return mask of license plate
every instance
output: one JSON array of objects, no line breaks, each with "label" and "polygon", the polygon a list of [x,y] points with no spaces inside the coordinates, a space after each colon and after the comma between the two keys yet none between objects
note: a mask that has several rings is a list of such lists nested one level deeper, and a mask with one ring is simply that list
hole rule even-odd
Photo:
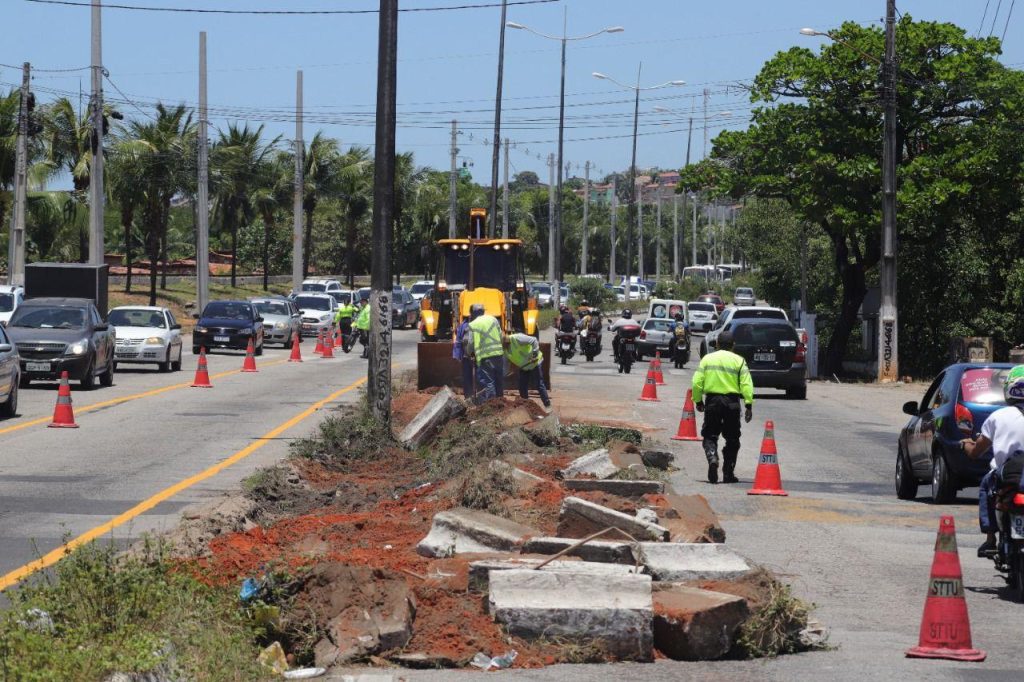
[{"label": "license plate", "polygon": [[230,341],[230,337],[228,336],[214,336],[214,340],[215,342],[226,343]]},{"label": "license plate", "polygon": [[1017,540],[1024,539],[1024,515],[1011,515],[1010,532],[1011,538]]},{"label": "license plate", "polygon": [[51,364],[47,362],[26,362],[26,371],[33,372],[51,372]]},{"label": "license plate", "polygon": [[636,351],[635,350],[635,345],[630,343],[625,345],[625,349],[630,352]]},{"label": "license plate", "polygon": [[561,346],[563,350],[568,350],[571,348],[571,344],[567,343],[568,342],[563,342],[562,346]]},{"label": "license plate", "polygon": [[777,356],[773,353],[754,353],[754,360],[757,362],[775,362]]}]

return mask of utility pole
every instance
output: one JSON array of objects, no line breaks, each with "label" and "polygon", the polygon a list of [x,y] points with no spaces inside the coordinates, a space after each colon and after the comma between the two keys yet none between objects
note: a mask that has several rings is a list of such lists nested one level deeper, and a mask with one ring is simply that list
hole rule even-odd
[{"label": "utility pole", "polygon": [[692,217],[692,265],[695,266],[698,264],[697,249],[697,235],[698,213],[698,204],[697,195],[695,194],[693,198]]},{"label": "utility pole", "polygon": [[707,159],[708,131],[708,104],[710,93],[710,89],[706,88],[703,91],[703,158]]},{"label": "utility pole", "polygon": [[[102,82],[103,77],[101,23],[101,0],[91,0],[91,84],[92,88],[90,102],[91,139],[90,194],[89,217],[90,221],[89,262],[95,265],[104,264],[104,182],[103,105]],[[156,267],[154,262],[150,267]]]},{"label": "utility pole", "polygon": [[497,214],[497,197],[499,177],[499,168],[501,115],[503,80],[504,51],[507,13],[507,0],[502,0],[501,9],[501,23],[499,37],[499,47],[494,125],[492,151],[492,169],[490,215],[488,235],[492,237],[496,234]]},{"label": "utility pole", "polygon": [[209,181],[208,139],[207,64],[207,34],[202,30],[199,34],[199,105],[198,136],[198,172],[196,202],[197,233],[196,238],[196,279],[198,312],[203,312],[209,300],[209,201],[208,193]]},{"label": "utility pole", "polygon": [[553,287],[552,295],[555,295],[556,277],[555,268],[555,233],[554,222],[555,200],[554,167],[556,163],[554,154],[549,154],[548,158],[549,176],[549,187],[548,256],[548,277]]},{"label": "utility pole", "polygon": [[632,265],[633,228],[636,217],[636,162],[638,127],[640,87],[640,82],[642,71],[642,60],[638,65],[637,83],[634,89],[635,95],[635,100],[630,173],[628,228],[626,270],[624,293],[625,303],[629,304],[631,290],[630,273]]},{"label": "utility pole", "polygon": [[885,57],[883,66],[884,114],[882,237],[881,275],[880,279],[881,297],[878,354],[878,382],[883,383],[894,382],[899,378],[896,239],[896,120],[897,114],[896,103],[895,0],[887,0],[885,32]]},{"label": "utility pole", "polygon": [[23,76],[20,97],[16,146],[16,154],[14,184],[14,204],[9,241],[8,274],[8,285],[24,285],[27,184],[27,142],[29,123],[29,104],[31,70],[30,63],[26,62],[23,65]]},{"label": "utility pole", "polygon": [[[674,194],[673,199],[673,278],[678,281],[680,274],[680,246],[679,213],[679,196]],[[685,214],[685,205],[684,207],[684,216]]]},{"label": "utility pole", "polygon": [[616,279],[616,259],[617,237],[617,213],[618,209],[617,190],[617,180],[614,175],[612,178],[612,194],[610,204],[610,255],[609,280],[614,286]]},{"label": "utility pole", "polygon": [[295,158],[293,210],[293,227],[292,288],[295,293],[301,292],[301,285],[304,275],[304,213],[303,209],[304,197],[304,154],[305,150],[303,136],[303,72],[299,69],[296,74],[296,103]]},{"label": "utility pole", "polygon": [[662,241],[662,201],[661,188],[659,184],[657,197],[656,218],[656,225],[655,229],[656,243],[655,274],[655,280],[660,279],[661,271]]},{"label": "utility pole", "polygon": [[584,166],[585,176],[583,213],[582,234],[582,250],[580,268],[580,275],[587,275],[588,258],[589,220],[590,186],[590,169],[591,163],[586,161]]},{"label": "utility pole", "polygon": [[390,429],[391,408],[392,294],[391,268],[395,198],[395,144],[397,95],[398,0],[380,0],[378,52],[378,63],[373,212],[373,245],[371,260],[371,325],[368,348],[369,356],[367,391],[368,403],[374,417]]},{"label": "utility pole", "polygon": [[507,136],[504,141],[504,165],[503,188],[502,217],[502,238],[509,239],[510,206],[509,203],[509,168],[510,164],[509,155],[509,148],[510,142]]},{"label": "utility pole", "polygon": [[457,157],[459,150],[457,146],[457,120],[451,121],[451,139],[450,148],[451,162],[450,181],[449,214],[449,232],[448,237],[451,239],[455,238],[457,233],[457,180],[458,176]]},{"label": "utility pole", "polygon": [[637,217],[638,237],[638,275],[641,280],[645,278],[646,272],[645,268],[644,249],[643,196],[643,185],[641,184],[639,188],[639,195],[637,201],[637,205],[638,213]]},{"label": "utility pole", "polygon": [[561,44],[561,63],[560,94],[557,161],[558,165],[554,229],[556,233],[555,242],[555,280],[553,286],[553,298],[556,309],[560,306],[560,297],[561,265],[563,229],[563,182],[562,167],[564,142],[565,99],[567,32],[567,7],[563,5],[563,30]]}]

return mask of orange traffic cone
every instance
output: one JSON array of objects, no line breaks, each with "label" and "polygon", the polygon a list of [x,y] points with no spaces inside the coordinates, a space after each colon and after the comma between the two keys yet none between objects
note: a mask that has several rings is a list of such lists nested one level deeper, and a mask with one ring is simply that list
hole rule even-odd
[{"label": "orange traffic cone", "polygon": [[661,386],[665,384],[660,356],[660,351],[656,351],[655,357],[651,362],[651,366],[654,376],[656,385]]},{"label": "orange traffic cone", "polygon": [[660,401],[657,396],[656,383],[652,369],[649,368],[645,379],[645,383],[639,400],[644,401]]},{"label": "orange traffic cone", "polygon": [[322,354],[324,350],[324,336],[323,329],[319,329],[317,335],[317,342],[312,353],[317,354]]},{"label": "orange traffic cone", "polygon": [[327,337],[323,347],[323,352],[321,356],[322,359],[334,359],[333,350],[334,346],[333,342],[331,338],[330,332],[327,332]]},{"label": "orange traffic cone", "polygon": [[341,331],[340,326],[335,329],[333,348],[338,348],[342,347],[343,343],[342,335]]},{"label": "orange traffic cone", "polygon": [[774,436],[774,423],[770,420],[765,423],[765,430],[754,481],[752,488],[748,491],[747,495],[763,495],[786,496],[789,494],[782,488],[781,476]]},{"label": "orange traffic cone", "polygon": [[294,332],[291,352],[288,362],[302,362],[300,346],[300,336],[298,332]]},{"label": "orange traffic cone", "polygon": [[697,434],[694,404],[692,400],[692,389],[688,389],[685,398],[682,415],[676,435],[670,438],[673,440],[688,441],[697,441],[702,440]]},{"label": "orange traffic cone", "polygon": [[977,662],[986,659],[986,652],[972,648],[972,643],[967,605],[965,600],[961,568],[957,548],[954,517],[950,515],[943,515],[940,520],[919,638],[919,645],[906,651],[906,657],[925,658],[935,658]]},{"label": "orange traffic cone", "polygon": [[252,373],[258,371],[256,366],[254,354],[254,348],[252,339],[250,338],[247,347],[246,354],[241,372]]},{"label": "orange traffic cone", "polygon": [[67,371],[62,371],[57,400],[52,421],[48,426],[52,428],[79,428],[74,419],[70,387],[68,379],[69,376]]},{"label": "orange traffic cone", "polygon": [[201,346],[199,358],[193,384],[191,384],[192,387],[211,388],[212,386],[209,375],[207,366],[207,362],[205,354],[205,348]]}]

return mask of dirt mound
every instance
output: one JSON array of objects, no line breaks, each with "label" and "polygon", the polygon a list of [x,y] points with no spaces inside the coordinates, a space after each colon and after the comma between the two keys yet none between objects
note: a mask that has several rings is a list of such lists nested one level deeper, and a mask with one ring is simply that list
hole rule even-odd
[{"label": "dirt mound", "polygon": [[255,505],[249,517],[255,522],[265,524],[289,514],[303,514],[330,505],[334,497],[333,493],[328,491],[315,491],[303,483],[298,473],[287,466],[276,466],[258,470],[243,482],[243,489],[246,495]]}]

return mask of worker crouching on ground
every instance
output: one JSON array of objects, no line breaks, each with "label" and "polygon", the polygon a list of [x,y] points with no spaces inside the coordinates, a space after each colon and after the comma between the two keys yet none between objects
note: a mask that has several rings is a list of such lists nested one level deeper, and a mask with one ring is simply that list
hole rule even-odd
[{"label": "worker crouching on ground", "polygon": [[504,391],[504,361],[503,336],[499,322],[494,316],[486,315],[483,304],[473,304],[470,309],[470,321],[463,339],[463,352],[475,360],[477,372],[476,376],[479,389],[473,398],[478,405],[497,396],[502,396]]},{"label": "worker crouching on ground", "polygon": [[469,318],[463,318],[462,322],[458,325],[453,342],[452,357],[460,362],[462,373],[462,383],[464,395],[467,399],[471,398],[475,392],[474,382],[475,364],[473,360],[466,351],[463,345],[466,334],[469,327]]},{"label": "worker crouching on ground", "polygon": [[518,389],[521,398],[527,399],[531,379],[535,378],[537,387],[543,404],[545,408],[550,408],[551,402],[544,383],[542,368],[544,358],[537,337],[519,332],[505,336],[506,348],[506,358],[519,369]]},{"label": "worker crouching on ground", "polygon": [[718,482],[718,437],[723,434],[725,441],[723,452],[723,483],[738,483],[734,471],[740,446],[741,425],[740,420],[741,399],[746,405],[744,418],[748,424],[752,418],[753,392],[752,378],[743,358],[732,352],[734,342],[732,332],[724,331],[719,336],[717,342],[718,350],[703,357],[693,377],[692,384],[692,398],[698,411],[704,414],[702,430],[703,445],[708,463],[708,481],[713,484]]}]

